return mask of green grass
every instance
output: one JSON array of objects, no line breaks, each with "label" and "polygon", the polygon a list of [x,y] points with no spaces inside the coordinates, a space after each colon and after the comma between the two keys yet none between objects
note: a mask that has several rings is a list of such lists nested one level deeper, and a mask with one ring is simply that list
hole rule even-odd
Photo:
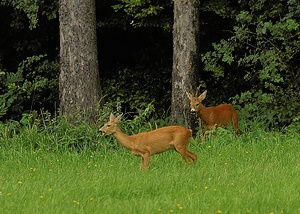
[{"label": "green grass", "polygon": [[[102,213],[106,214],[121,213],[150,213],[250,213],[267,214],[288,213],[300,213],[299,199],[300,195],[300,167],[298,163],[300,159],[300,133],[263,132],[258,128],[237,137],[233,135],[228,131],[220,129],[216,137],[210,138],[203,144],[198,136],[190,142],[190,150],[198,154],[199,159],[197,165],[186,166],[181,156],[174,151],[170,151],[151,157],[150,168],[146,170],[139,170],[140,158],[133,156],[109,137],[97,137],[97,145],[111,144],[94,149],[83,149],[78,152],[69,148],[61,151],[51,150],[44,146],[47,142],[47,137],[37,134],[30,138],[28,134],[24,134],[26,130],[15,135],[0,150],[0,213]],[[23,141],[29,142],[31,138],[42,143],[34,145],[44,145],[36,148],[24,145]],[[52,145],[55,138],[48,131]]]}]

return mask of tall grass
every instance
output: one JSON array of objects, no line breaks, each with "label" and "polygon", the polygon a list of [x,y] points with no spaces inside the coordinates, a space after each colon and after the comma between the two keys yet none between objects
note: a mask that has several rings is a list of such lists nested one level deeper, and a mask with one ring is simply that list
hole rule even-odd
[{"label": "tall grass", "polygon": [[[255,124],[242,124],[242,129],[246,131],[240,136],[233,135],[231,130],[218,129],[216,136],[210,136],[204,144],[201,139],[198,135],[190,141],[190,150],[198,154],[199,159],[197,165],[186,166],[181,156],[174,151],[170,151],[151,157],[150,169],[146,170],[139,170],[140,158],[132,156],[128,151],[118,145],[114,138],[98,135],[97,126],[91,126],[83,122],[73,126],[63,119],[56,120],[48,118],[40,121],[32,121],[28,115],[29,120],[22,123],[13,122],[0,126],[0,213],[7,213],[164,213],[293,213],[299,213],[300,183],[300,167],[298,163],[300,159],[300,135],[297,131],[277,132],[266,132]],[[131,124],[124,122],[121,126],[128,134],[131,126],[133,132],[153,128],[158,125],[154,123]]]}]

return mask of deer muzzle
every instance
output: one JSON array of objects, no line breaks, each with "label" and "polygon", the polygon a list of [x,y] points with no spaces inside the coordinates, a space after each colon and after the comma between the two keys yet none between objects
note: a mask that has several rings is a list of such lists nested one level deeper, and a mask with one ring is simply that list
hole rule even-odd
[{"label": "deer muzzle", "polygon": [[102,127],[101,129],[100,127],[99,131],[101,134],[105,134],[105,132]]}]

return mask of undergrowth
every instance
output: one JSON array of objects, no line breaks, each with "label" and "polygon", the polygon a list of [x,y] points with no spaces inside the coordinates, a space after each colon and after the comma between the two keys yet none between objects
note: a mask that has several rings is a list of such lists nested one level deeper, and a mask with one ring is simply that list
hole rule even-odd
[{"label": "undergrowth", "polygon": [[[147,213],[267,213],[299,213],[299,182],[300,170],[296,163],[300,156],[298,122],[280,131],[264,131],[263,126],[254,122],[241,121],[240,124],[243,134],[237,137],[231,128],[226,129],[218,128],[215,133],[211,132],[204,143],[201,139],[201,130],[190,140],[189,149],[198,155],[198,164],[187,167],[179,154],[171,150],[151,157],[149,170],[139,170],[141,158],[133,156],[124,148],[120,146],[112,136],[102,136],[97,130],[109,119],[109,114],[103,114],[99,119],[98,124],[92,125],[80,120],[75,124],[60,116],[54,117],[46,113],[38,117],[31,114],[24,114],[21,121],[11,121],[5,124],[0,124],[0,212],[5,213]],[[119,125],[122,130],[129,135],[143,131],[147,131],[169,124],[168,120],[155,120],[150,116],[154,111],[142,111],[132,119],[125,114]]]}]

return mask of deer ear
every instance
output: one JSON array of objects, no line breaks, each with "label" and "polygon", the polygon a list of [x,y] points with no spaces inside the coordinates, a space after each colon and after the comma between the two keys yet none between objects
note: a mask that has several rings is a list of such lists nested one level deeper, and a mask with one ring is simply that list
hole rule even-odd
[{"label": "deer ear", "polygon": [[186,92],[187,96],[188,96],[189,100],[191,100],[193,96],[191,96],[193,95],[188,92]]},{"label": "deer ear", "polygon": [[207,92],[207,90],[206,90],[197,98],[201,100],[201,101],[205,99]]},{"label": "deer ear", "polygon": [[118,122],[121,118],[123,114],[120,114],[116,119],[115,117],[115,122]]},{"label": "deer ear", "polygon": [[110,117],[110,121],[112,121],[116,118],[115,117],[111,112]]}]

